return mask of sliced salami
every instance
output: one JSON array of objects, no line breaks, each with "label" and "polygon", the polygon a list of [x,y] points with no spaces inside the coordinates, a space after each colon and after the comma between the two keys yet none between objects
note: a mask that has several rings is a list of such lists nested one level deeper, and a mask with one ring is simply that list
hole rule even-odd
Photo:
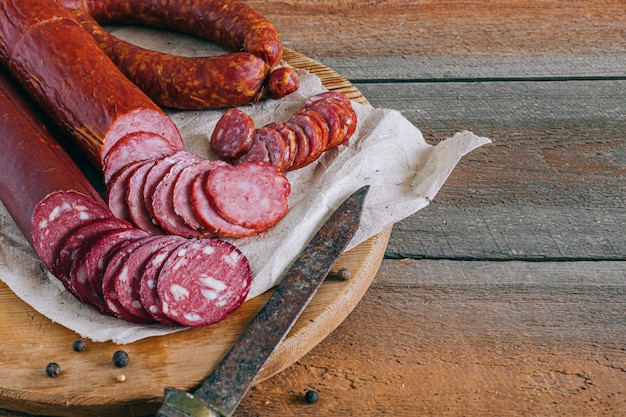
[{"label": "sliced salami", "polygon": [[244,154],[249,150],[252,145],[255,128],[252,118],[244,112],[236,108],[232,108],[227,110],[220,118],[215,127],[210,140],[210,146],[214,153],[220,158],[227,160],[235,159]]},{"label": "sliced salami", "polygon": [[158,275],[165,262],[172,252],[188,241],[182,237],[170,236],[171,241],[161,245],[159,249],[152,254],[145,264],[140,281],[140,299],[144,308],[151,316],[155,321],[166,324],[175,325],[177,323],[167,317],[162,313],[161,306],[161,302],[158,295],[157,286]]},{"label": "sliced salami", "polygon": [[32,237],[33,247],[41,260],[52,271],[62,245],[68,235],[78,227],[94,220],[99,219],[113,217],[110,211],[103,205],[95,202],[92,198],[80,193],[69,191],[63,191],[50,194],[38,203],[34,210],[32,217]]},{"label": "sliced salami", "polygon": [[132,247],[131,249],[119,264],[117,271],[113,279],[112,290],[119,306],[126,312],[131,315],[147,322],[155,320],[150,313],[146,310],[141,302],[140,293],[141,278],[147,263],[151,256],[161,248],[173,242],[181,241],[174,236],[152,236],[152,237],[139,240],[138,245]]},{"label": "sliced salami", "polygon": [[255,134],[253,137],[252,145],[248,151],[236,160],[235,164],[244,163],[242,162],[259,161],[269,163],[270,161],[269,152],[265,143],[261,140],[259,136]]},{"label": "sliced salami", "polygon": [[165,233],[162,229],[152,221],[152,218],[145,205],[143,194],[143,190],[147,175],[150,170],[156,163],[156,161],[150,161],[144,163],[134,171],[127,181],[125,194],[126,204],[128,208],[130,221],[139,228],[155,235]]},{"label": "sliced salami", "polygon": [[351,107],[351,102],[349,98],[344,95],[340,93],[332,91],[325,91],[327,92],[320,93],[308,98],[304,103],[304,107],[308,107],[314,102],[320,100],[326,100],[330,99],[332,100],[336,100],[342,103],[346,106]]},{"label": "sliced salami", "polygon": [[248,237],[253,236],[259,233],[258,231],[253,229],[234,224],[226,220],[215,211],[211,204],[206,191],[206,182],[208,172],[203,175],[196,178],[192,184],[191,197],[193,210],[196,217],[202,224],[204,228],[217,236],[226,237]]},{"label": "sliced salami", "polygon": [[310,150],[309,139],[305,132],[298,124],[292,123],[288,121],[284,125],[294,132],[297,148],[293,163],[290,170],[293,170],[301,168],[307,165],[309,158]]},{"label": "sliced salami", "polygon": [[305,162],[306,166],[317,160],[322,154],[325,149],[328,137],[324,138],[322,129],[314,118],[310,115],[300,112],[298,112],[289,119],[289,121],[301,127],[304,131],[309,143],[309,155]]},{"label": "sliced salami", "polygon": [[114,230],[106,233],[95,240],[91,245],[80,251],[77,255],[70,271],[70,279],[74,288],[76,288],[76,296],[84,303],[90,305],[102,312],[106,313],[110,312],[104,301],[102,286],[103,275],[108,263],[110,257],[115,254],[118,246],[144,237],[149,235],[144,231],[134,228],[123,228]]},{"label": "sliced salami", "polygon": [[270,163],[278,167],[279,170],[284,171],[289,167],[286,164],[290,156],[290,150],[289,145],[281,133],[277,130],[269,126],[265,126],[256,130],[255,135],[257,139],[264,143],[268,153],[268,158]]},{"label": "sliced salami", "polygon": [[194,154],[185,151],[181,151],[157,161],[155,165],[153,165],[147,174],[144,181],[142,193],[144,201],[144,204],[154,221],[153,213],[151,212],[152,208],[152,198],[157,186],[163,179],[163,178],[174,164],[182,160],[194,160],[198,161],[202,159]]},{"label": "sliced salami", "polygon": [[[343,123],[335,106],[330,104],[324,100],[318,100],[306,107],[315,111],[321,115],[324,119],[329,128],[329,140],[326,149],[330,149],[344,143],[348,130],[349,126]],[[344,113],[343,108],[340,112]]]},{"label": "sliced salami", "polygon": [[[153,320],[138,317],[132,314],[119,303],[114,287],[115,279],[119,274],[121,266],[130,253],[144,244],[149,237],[141,237],[137,239],[124,242],[119,244],[108,258],[107,263],[102,275],[101,284],[101,291],[103,299],[107,309],[115,316],[121,319],[129,322],[148,323]],[[156,238],[154,235],[150,237]]]},{"label": "sliced salami", "polygon": [[161,159],[178,151],[170,142],[163,137],[150,132],[133,132],[120,139],[108,152],[104,161],[103,169],[105,184],[107,184],[116,173],[129,164],[137,161]]},{"label": "sliced salami", "polygon": [[192,240],[176,249],[168,258],[158,275],[157,290],[162,308],[162,313],[174,321],[184,326],[199,327],[215,323],[222,320],[244,302],[249,291],[251,280],[251,271],[247,259],[236,247],[222,240],[210,239]]},{"label": "sliced salami", "polygon": [[193,208],[192,195],[192,187],[195,179],[206,174],[211,170],[219,166],[226,165],[226,162],[219,160],[212,161],[204,160],[186,167],[182,169],[175,181],[172,194],[173,208],[175,213],[190,227],[204,233],[208,232],[203,224],[198,218]]},{"label": "sliced salami", "polygon": [[277,167],[271,164],[260,162],[246,162],[239,165],[219,167],[209,172],[206,183],[206,189],[211,205],[220,216],[232,223],[259,231],[264,231],[275,224],[284,217],[287,212],[288,206],[287,199],[290,193],[290,183]]},{"label": "sliced salami", "polygon": [[329,134],[329,127],[326,121],[322,115],[313,109],[303,108],[298,113],[304,114],[312,118],[317,124],[321,130],[321,138],[323,151],[328,150]]},{"label": "sliced salami", "polygon": [[136,162],[128,165],[121,170],[108,182],[106,190],[106,200],[109,208],[115,217],[126,220],[130,220],[129,208],[126,200],[126,196],[129,177],[145,162]]},{"label": "sliced salami", "polygon": [[174,185],[181,171],[186,167],[198,162],[194,159],[182,159],[174,164],[156,187],[152,197],[152,207],[151,211],[155,221],[166,233],[178,235],[191,238],[200,238],[205,236],[205,233],[201,230],[194,229],[185,223],[182,218],[175,213],[173,197]]},{"label": "sliced salami", "polygon": [[77,228],[68,235],[60,249],[53,273],[61,280],[68,291],[74,293],[75,291],[72,287],[69,278],[70,271],[77,254],[92,244],[95,239],[112,230],[133,227],[129,222],[116,218],[105,218],[93,221]]},{"label": "sliced salami", "polygon": [[267,125],[267,127],[276,130],[282,134],[288,148],[287,159],[284,163],[287,168],[284,170],[289,170],[292,166],[294,162],[297,150],[297,145],[296,136],[295,132],[287,127],[284,123],[278,122],[274,122]]}]

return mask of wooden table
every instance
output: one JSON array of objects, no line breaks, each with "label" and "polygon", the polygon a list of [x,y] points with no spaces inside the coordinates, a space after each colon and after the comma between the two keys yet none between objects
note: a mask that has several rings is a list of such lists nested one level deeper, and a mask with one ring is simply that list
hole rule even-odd
[{"label": "wooden table", "polygon": [[[286,46],[329,66],[351,81],[374,106],[398,109],[421,130],[432,145],[462,129],[491,138],[494,142],[465,156],[430,206],[394,226],[383,264],[365,297],[339,328],[303,358],[279,374],[254,386],[235,416],[484,416],[626,415],[626,4],[624,0],[462,1],[281,1],[246,1],[277,25]],[[313,388],[321,398],[316,404],[305,404],[304,393]],[[4,417],[23,414],[0,412]]]}]

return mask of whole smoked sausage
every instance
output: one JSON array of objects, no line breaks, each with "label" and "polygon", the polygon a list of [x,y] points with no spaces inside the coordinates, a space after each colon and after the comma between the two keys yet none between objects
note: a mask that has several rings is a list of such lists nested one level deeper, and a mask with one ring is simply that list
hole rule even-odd
[{"label": "whole smoked sausage", "polygon": [[[260,58],[248,52],[237,52],[225,55],[205,57],[184,57],[145,49],[124,41],[112,35],[98,24],[94,19],[82,11],[73,11],[74,15],[84,28],[95,38],[99,45],[124,73],[131,80],[159,105],[166,107],[181,109],[202,109],[236,107],[250,102],[261,96],[267,74],[269,70],[268,64]],[[279,88],[285,89],[289,86],[279,83]]]},{"label": "whole smoked sausage", "polygon": [[0,6],[0,57],[11,73],[49,117],[78,143],[96,165],[102,168],[107,153],[120,139],[129,134],[140,132],[161,136],[178,149],[182,149],[183,145],[179,131],[173,122],[164,112],[121,72],[94,40],[80,25],[63,5],[55,1],[43,0],[20,0],[20,2],[3,2]]}]

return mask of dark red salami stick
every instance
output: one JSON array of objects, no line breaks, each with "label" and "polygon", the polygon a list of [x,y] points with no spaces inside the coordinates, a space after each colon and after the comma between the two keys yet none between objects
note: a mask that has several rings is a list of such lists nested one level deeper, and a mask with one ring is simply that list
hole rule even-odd
[{"label": "dark red salami stick", "polygon": [[[261,95],[269,68],[268,64],[262,59],[248,52],[237,52],[225,55],[206,57],[184,57],[145,49],[124,41],[112,35],[99,25],[86,12],[77,11],[73,13],[82,26],[95,38],[99,45],[111,58],[127,77],[131,80],[159,105],[179,109],[210,109],[240,106],[258,99]],[[286,95],[294,82],[290,78],[284,86],[281,78],[272,83],[279,90],[276,94]]]},{"label": "dark red salami stick", "polygon": [[[40,236],[33,237],[33,215],[38,204],[47,196],[58,191],[73,191],[81,195],[80,199],[91,200],[95,208],[93,212],[82,214],[95,217],[105,216],[104,203],[100,196],[73,161],[54,139],[23,96],[21,91],[6,72],[0,68],[0,111],[2,118],[0,125],[0,137],[2,137],[2,152],[0,152],[0,164],[2,171],[0,178],[0,198],[22,232],[32,245],[56,247],[60,243],[51,239],[40,243]],[[52,262],[51,254],[41,254],[49,268]],[[43,219],[38,219],[34,225],[40,224]]]},{"label": "dark red salami stick", "polygon": [[95,164],[101,168],[108,152],[122,137],[135,132],[144,132],[165,138],[177,149],[182,149],[183,143],[176,126],[166,114],[121,72],[94,40],[59,2],[46,0],[22,0],[18,2],[2,2],[0,9],[0,57],[9,70],[43,111],[87,153]]}]

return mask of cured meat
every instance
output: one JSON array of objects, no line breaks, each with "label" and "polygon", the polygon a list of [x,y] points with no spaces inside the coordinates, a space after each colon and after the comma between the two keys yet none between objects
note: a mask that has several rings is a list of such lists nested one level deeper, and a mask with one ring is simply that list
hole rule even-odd
[{"label": "cured meat", "polygon": [[87,153],[98,167],[102,168],[107,153],[122,137],[135,132],[144,132],[165,138],[177,149],[183,149],[181,135],[172,121],[165,113],[122,73],[92,38],[59,2],[46,0],[22,0],[18,2],[3,2],[0,6],[0,57],[12,75],[16,78],[42,110]]},{"label": "cured meat", "polygon": [[170,319],[162,313],[161,306],[161,302],[158,295],[157,286],[158,275],[165,262],[172,252],[188,241],[184,239],[171,236],[172,240],[163,244],[149,257],[144,266],[141,277],[139,287],[140,300],[143,307],[154,320],[161,323],[173,325],[178,324]]},{"label": "cured meat", "polygon": [[74,0],[61,0],[67,6],[84,10],[99,23],[128,23],[166,29],[204,38],[220,44],[230,51],[245,51],[260,57],[271,67],[278,65],[282,58],[283,49],[276,29],[266,18],[247,5],[236,0],[228,0],[218,1],[180,0],[173,2],[166,0],[139,1],[115,0],[86,0],[81,2]]},{"label": "cured meat", "polygon": [[130,178],[138,168],[144,165],[145,161],[139,161],[128,165],[118,172],[109,182],[106,189],[106,200],[109,208],[115,217],[126,220],[130,220],[130,211],[126,199],[127,190]]},{"label": "cured meat", "polygon": [[287,200],[290,193],[290,184],[278,168],[271,164],[259,162],[245,162],[239,165],[219,167],[209,172],[206,183],[206,189],[211,205],[219,215],[231,223],[255,230],[266,230],[277,223],[286,215],[288,206]]},{"label": "cured meat", "polygon": [[[0,178],[0,197],[4,205],[28,241],[33,245],[33,214],[37,205],[47,196],[58,191],[67,191],[72,190],[77,194],[89,197],[96,203],[104,205],[101,197],[74,162],[54,139],[44,124],[37,116],[30,104],[24,98],[24,94],[5,71],[0,68],[0,112],[2,119],[0,126],[0,137],[2,137],[2,150],[0,154],[0,164],[2,171]],[[51,247],[42,254],[49,264],[52,260],[54,249]],[[92,214],[93,218],[105,215],[99,204]],[[46,240],[42,242],[37,236],[38,246],[56,245]]]},{"label": "cured meat", "polygon": [[287,164],[290,157],[290,150],[289,145],[283,135],[277,130],[271,127],[265,126],[256,130],[255,134],[260,142],[262,142],[267,150],[269,162],[277,167],[279,170],[284,171],[290,167]]},{"label": "cured meat", "polygon": [[[197,161],[183,159],[172,166],[157,186],[152,197],[152,211],[154,219],[159,226],[167,233],[193,238],[200,238],[206,236],[201,230],[195,229],[186,224],[180,216],[178,216],[174,210],[174,201],[173,196],[175,183],[181,171],[188,166],[192,165]],[[185,200],[189,200],[189,195],[187,195]],[[181,201],[178,201],[179,205],[181,205]]]},{"label": "cured meat", "polygon": [[105,182],[106,185],[116,173],[117,173],[123,168],[134,162],[159,159],[175,153],[179,150],[174,147],[166,140],[163,137],[144,132],[135,132],[125,136],[116,143],[110,150],[105,158],[103,170]]},{"label": "cured meat", "polygon": [[[160,106],[182,109],[197,109],[222,108],[238,106],[251,102],[260,95],[269,69],[268,64],[262,59],[248,52],[238,52],[221,56],[201,57],[185,57],[144,49],[115,37],[109,33],[84,12],[73,12],[77,19],[86,30],[95,38],[99,45],[112,59],[125,75],[137,85]],[[286,91],[288,87],[278,84],[278,88]]]},{"label": "cured meat", "polygon": [[136,169],[128,179],[125,186],[126,188],[125,197],[131,222],[138,227],[152,234],[163,234],[164,232],[161,228],[152,221],[152,218],[145,204],[143,193],[146,181],[146,177],[157,161],[150,161],[143,164]]},{"label": "cured meat", "polygon": [[284,66],[273,69],[268,76],[267,83],[268,96],[272,98],[281,98],[293,93],[299,89],[299,78],[296,70],[290,67]]},{"label": "cured meat", "polygon": [[[236,117],[225,114],[218,122],[212,136],[211,147],[217,155],[236,164],[253,161],[269,162],[276,165],[282,172],[303,168],[320,158],[323,152],[347,142],[356,129],[357,117],[349,99],[339,93],[325,92],[312,97],[306,100],[304,106],[300,109],[285,122],[273,122],[255,130],[249,148],[247,144],[250,140],[250,131],[253,121],[245,114]],[[229,151],[229,147],[241,151],[247,148],[245,152],[238,156]]]},{"label": "cured meat", "polygon": [[206,230],[205,226],[199,220],[194,210],[192,198],[192,187],[195,179],[204,175],[216,167],[226,165],[226,162],[218,160],[214,161],[201,161],[193,164],[182,169],[175,181],[172,193],[172,199],[174,212],[181,218],[183,222],[193,229],[207,233],[215,233]]},{"label": "cured meat", "polygon": [[155,191],[158,185],[174,164],[180,161],[194,162],[191,160],[199,161],[202,159],[196,155],[183,151],[182,151],[170,156],[166,157],[159,160],[153,165],[147,173],[143,185],[142,193],[145,207],[150,214],[151,218],[155,218],[152,212],[152,199]]},{"label": "cured meat", "polygon": [[77,254],[70,270],[69,277],[72,286],[75,290],[75,295],[83,302],[105,313],[110,311],[107,307],[104,301],[103,290],[103,276],[105,269],[108,265],[110,257],[114,255],[118,246],[149,235],[145,231],[135,228],[120,228],[105,233],[96,239],[89,245],[85,247]]},{"label": "cured meat", "polygon": [[77,228],[73,231],[64,239],[54,266],[53,272],[56,277],[60,279],[68,291],[75,292],[69,277],[70,271],[77,254],[86,247],[90,246],[94,241],[105,233],[117,229],[129,228],[132,227],[128,222],[117,218],[103,218],[105,219],[95,220]]},{"label": "cured meat", "polygon": [[238,109],[234,108],[227,110],[220,118],[215,127],[211,136],[210,143],[211,148],[218,157],[227,160],[236,158],[246,153],[251,148],[253,140],[255,128],[252,118],[244,112]]},{"label": "cured meat", "polygon": [[192,240],[173,251],[165,262],[158,275],[157,284],[158,296],[161,302],[161,311],[165,316],[182,325],[192,327],[204,326],[222,320],[245,300],[251,283],[251,269],[245,257],[237,248],[222,240],[205,239],[201,240]]},{"label": "cured meat", "polygon": [[41,260],[52,271],[59,255],[62,244],[66,237],[77,228],[94,220],[112,217],[110,211],[103,205],[96,203],[91,197],[72,191],[57,191],[46,197],[37,204],[32,215],[32,245]]},{"label": "cured meat", "polygon": [[294,157],[293,164],[290,169],[291,170],[300,169],[308,164],[310,152],[310,148],[309,139],[302,127],[292,122],[288,121],[285,124],[288,128],[294,132],[296,140],[297,149]]},{"label": "cured meat", "polygon": [[[159,236],[142,239],[135,244],[129,244],[128,253],[121,262],[113,280],[113,290],[118,303],[127,312],[133,316],[148,322],[155,320],[142,305],[140,295],[140,285],[143,272],[146,264],[152,255],[162,247],[171,243],[180,241],[172,236]],[[152,244],[156,241],[159,244]]]},{"label": "cured meat", "polygon": [[285,123],[274,122],[265,126],[281,133],[286,144],[288,148],[288,152],[286,154],[287,159],[284,161],[285,169],[286,170],[290,169],[294,162],[297,151],[296,133],[288,127],[287,127]]},{"label": "cured meat", "polygon": [[234,224],[224,219],[216,212],[212,206],[206,191],[206,179],[209,173],[208,172],[203,175],[197,177],[192,183],[191,194],[192,206],[195,216],[205,229],[213,233],[217,236],[230,237],[248,237],[257,235],[260,231]]}]

